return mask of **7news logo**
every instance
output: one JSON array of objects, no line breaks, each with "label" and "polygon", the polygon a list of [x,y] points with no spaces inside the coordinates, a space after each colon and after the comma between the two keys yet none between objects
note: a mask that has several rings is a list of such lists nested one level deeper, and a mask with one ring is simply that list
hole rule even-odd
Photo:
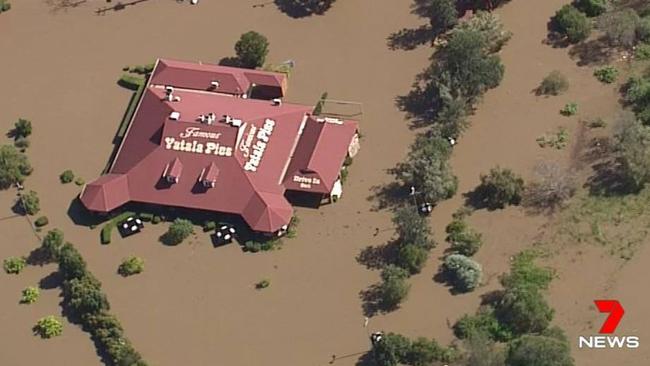
[{"label": "7news logo", "polygon": [[602,335],[594,336],[579,336],[579,348],[594,348],[598,349],[609,348],[620,348],[637,349],[640,345],[638,336],[611,336],[616,330],[625,313],[624,309],[618,300],[594,300],[596,306],[601,313],[609,313],[599,332]]}]

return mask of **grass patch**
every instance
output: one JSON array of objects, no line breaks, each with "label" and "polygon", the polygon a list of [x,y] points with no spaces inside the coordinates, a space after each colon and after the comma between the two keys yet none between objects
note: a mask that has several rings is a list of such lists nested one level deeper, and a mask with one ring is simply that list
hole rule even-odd
[{"label": "grass patch", "polygon": [[556,133],[550,134],[546,134],[537,138],[536,140],[539,146],[543,148],[547,147],[551,147],[560,150],[564,148],[568,145],[569,135],[567,131],[564,127],[559,127]]}]

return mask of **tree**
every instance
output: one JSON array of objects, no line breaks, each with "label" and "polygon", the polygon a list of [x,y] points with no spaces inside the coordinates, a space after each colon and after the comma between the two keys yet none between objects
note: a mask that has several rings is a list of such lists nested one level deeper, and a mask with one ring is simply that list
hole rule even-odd
[{"label": "tree", "polygon": [[540,335],[525,335],[509,343],[507,362],[507,366],[573,366],[574,362],[570,354],[570,347],[568,342],[556,338]]},{"label": "tree", "polygon": [[101,285],[98,280],[88,273],[86,276],[65,281],[64,286],[64,295],[68,300],[68,304],[74,313],[81,316],[87,314],[95,314],[100,312],[109,310],[110,307],[106,296],[101,289]]},{"label": "tree", "polygon": [[194,233],[193,225],[190,220],[182,219],[178,218],[171,224],[167,232],[163,236],[162,241],[169,245],[177,245]]},{"label": "tree", "polygon": [[569,81],[559,70],[555,70],[550,73],[542,80],[541,85],[537,88],[537,93],[543,95],[551,95],[556,96],[568,90],[569,86]]},{"label": "tree", "polygon": [[646,77],[631,77],[626,84],[624,90],[625,90],[624,97],[625,102],[631,106],[637,117],[643,124],[650,125],[650,78]]},{"label": "tree", "polygon": [[26,214],[31,215],[36,215],[40,210],[40,201],[36,192],[31,190],[25,194],[21,194],[19,197],[19,201],[20,205]]},{"label": "tree", "polygon": [[587,16],[571,5],[567,4],[557,11],[553,19],[554,26],[557,32],[566,37],[569,42],[574,43],[580,42],[588,38],[591,32],[591,23]]},{"label": "tree", "polygon": [[482,235],[469,227],[464,217],[457,217],[445,228],[448,235],[446,239],[451,245],[452,250],[456,253],[468,256],[472,256],[478,251],[482,244]]},{"label": "tree", "polygon": [[132,256],[123,261],[119,266],[118,273],[125,277],[136,274],[141,273],[144,269],[144,260],[138,257]]},{"label": "tree", "polygon": [[605,38],[611,46],[620,47],[625,47],[630,48],[635,45],[637,39],[636,36],[637,27],[641,24],[641,19],[635,11],[631,9],[625,9],[619,11],[607,13],[601,16],[598,22],[598,26],[605,34]]},{"label": "tree", "polygon": [[476,333],[466,339],[463,343],[466,353],[466,366],[504,366],[506,356],[502,349],[497,346],[488,336],[482,333]]},{"label": "tree", "polygon": [[577,188],[577,184],[575,174],[571,171],[554,162],[542,162],[535,167],[535,180],[529,182],[525,190],[523,200],[525,205],[539,209],[550,210],[552,211],[561,207],[567,200],[573,196]]},{"label": "tree", "polygon": [[451,254],[445,258],[443,265],[443,269],[449,276],[452,284],[456,290],[463,292],[470,292],[477,288],[480,284],[482,277],[482,270],[481,265],[466,256],[459,254]]},{"label": "tree", "polygon": [[268,52],[269,43],[266,37],[254,31],[249,31],[241,36],[235,47],[236,54],[239,61],[243,67],[254,69],[263,65],[267,56]]},{"label": "tree", "polygon": [[431,238],[431,231],[427,220],[422,216],[411,206],[406,206],[398,209],[395,213],[392,221],[396,226],[400,242],[404,244],[412,244],[427,250],[433,248],[435,244]]},{"label": "tree", "polygon": [[49,231],[48,231],[42,241],[41,248],[43,249],[44,253],[48,260],[58,260],[59,254],[64,242],[64,235],[62,231],[58,229],[54,229]]},{"label": "tree", "polygon": [[642,189],[650,179],[650,127],[643,125],[636,119],[628,119],[622,121],[622,127],[617,139],[617,149],[620,154],[623,171],[624,173],[636,189]]},{"label": "tree", "polygon": [[401,335],[393,333],[386,333],[381,339],[381,340],[373,344],[373,353],[377,366],[396,366],[406,359],[406,357],[411,347],[411,341],[407,338]]},{"label": "tree", "polygon": [[424,337],[420,337],[411,343],[411,344],[402,363],[411,366],[429,366],[433,364],[437,361],[442,362],[453,362],[459,357],[458,352],[456,348],[452,347],[447,348],[441,346],[434,340],[430,340]]},{"label": "tree", "polygon": [[494,209],[505,208],[506,205],[516,205],[520,203],[524,187],[524,182],[522,178],[517,175],[510,169],[503,169],[497,166],[491,169],[487,175],[481,175],[480,179],[481,183],[476,189],[474,193],[481,204],[490,209]]},{"label": "tree", "polygon": [[595,17],[600,15],[607,11],[607,0],[575,0],[574,5],[576,8],[590,17]]},{"label": "tree", "polygon": [[320,15],[324,14],[332,5],[336,0],[275,0],[275,4],[279,7],[280,10],[286,13],[290,16],[296,18],[308,16],[315,14]]},{"label": "tree", "polygon": [[441,137],[436,136],[428,137],[420,134],[412,146],[407,158],[405,162],[399,163],[394,171],[398,179],[407,186],[413,186],[419,193],[423,199],[434,204],[442,200],[452,197],[456,192],[458,184],[457,178],[453,174],[448,159],[451,150],[448,141]]},{"label": "tree", "polygon": [[21,138],[25,138],[32,134],[32,128],[31,121],[24,119],[20,118],[15,124],[14,131],[13,129],[13,134],[16,139]]},{"label": "tree", "polygon": [[439,35],[454,27],[457,24],[459,15],[457,9],[455,0],[415,0],[412,6],[412,13],[429,20],[431,31],[434,37]]},{"label": "tree", "polygon": [[27,175],[31,174],[32,168],[28,161],[26,156],[18,151],[14,146],[8,145],[4,145],[0,147],[0,189],[7,189],[13,184],[22,183]]},{"label": "tree", "polygon": [[477,11],[470,19],[459,24],[452,31],[452,33],[461,31],[472,31],[481,33],[485,39],[486,52],[491,53],[498,52],[510,39],[512,37],[512,33],[505,30],[503,25],[498,16],[494,13],[486,11]]},{"label": "tree", "polygon": [[84,277],[88,274],[86,268],[86,263],[74,246],[69,243],[65,243],[59,250],[58,258],[59,270],[65,279],[71,279]]},{"label": "tree", "polygon": [[396,264],[400,267],[406,270],[411,274],[415,274],[420,273],[426,263],[429,256],[429,250],[425,248],[412,244],[407,244],[405,245],[401,245],[398,252],[396,260]]},{"label": "tree", "polygon": [[491,306],[480,307],[478,312],[474,315],[465,315],[459,319],[453,327],[455,336],[461,339],[470,339],[473,337],[484,335],[490,339],[501,342],[510,340],[513,336],[511,331],[507,327],[500,323],[496,316],[495,311]]},{"label": "tree", "polygon": [[529,288],[514,288],[506,291],[497,308],[497,313],[498,319],[510,329],[515,334],[537,333],[542,331],[547,328],[554,316],[554,311],[548,304],[541,293],[537,290]]},{"label": "tree", "polygon": [[381,306],[386,309],[394,309],[406,298],[410,289],[410,285],[405,281],[408,277],[408,271],[394,265],[388,265],[383,270],[381,276],[383,281],[379,287],[379,294]]},{"label": "tree", "polygon": [[60,320],[59,320],[54,316],[48,316],[38,320],[37,324],[33,328],[34,333],[39,335],[43,338],[50,338],[61,335],[63,330],[63,326]]}]

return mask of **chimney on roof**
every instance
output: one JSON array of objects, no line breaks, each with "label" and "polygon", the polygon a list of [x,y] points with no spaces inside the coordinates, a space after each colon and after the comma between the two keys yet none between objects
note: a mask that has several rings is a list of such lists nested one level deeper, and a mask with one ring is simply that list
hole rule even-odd
[{"label": "chimney on roof", "polygon": [[179,120],[180,116],[180,112],[174,111],[170,113],[169,119],[176,121]]},{"label": "chimney on roof", "polygon": [[276,106],[280,106],[282,105],[282,101],[281,98],[274,98],[272,101],[273,105]]}]

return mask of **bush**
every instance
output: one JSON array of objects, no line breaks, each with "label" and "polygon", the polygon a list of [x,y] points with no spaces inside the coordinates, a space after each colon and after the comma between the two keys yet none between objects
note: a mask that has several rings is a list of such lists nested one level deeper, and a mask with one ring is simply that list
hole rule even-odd
[{"label": "bush", "polygon": [[266,279],[264,279],[255,284],[255,288],[259,290],[264,289],[270,286],[270,281]]},{"label": "bush", "polygon": [[153,220],[154,216],[152,213],[142,213],[138,214],[138,216],[143,222],[150,222]]},{"label": "bush", "polygon": [[538,165],[535,169],[536,179],[527,185],[524,196],[524,202],[526,206],[534,207],[539,209],[554,210],[561,207],[568,199],[572,197],[577,188],[576,178],[572,171],[563,168],[557,163],[545,162]]},{"label": "bush", "polygon": [[599,117],[592,120],[588,123],[588,127],[591,128],[603,128],[607,126],[607,122],[601,118]]},{"label": "bush", "polygon": [[42,338],[50,338],[61,335],[63,330],[63,324],[56,317],[51,315],[43,318],[39,319],[37,323],[33,329],[34,333],[38,335]]},{"label": "bush", "polygon": [[251,240],[244,242],[244,249],[249,252],[256,253],[262,250],[262,244],[259,242]]},{"label": "bush", "polygon": [[560,150],[566,147],[568,143],[569,139],[569,134],[565,127],[559,127],[555,133],[551,134],[546,134],[537,138],[536,141],[540,147],[544,148],[547,147],[551,147]]},{"label": "bush", "polygon": [[638,190],[642,189],[650,179],[650,148],[649,144],[650,138],[650,127],[642,124],[633,117],[622,121],[622,132],[618,135],[616,144],[623,170],[626,177],[633,185]]},{"label": "bush", "polygon": [[132,256],[122,261],[118,268],[118,273],[125,277],[132,275],[141,273],[144,269],[144,260],[138,257]]},{"label": "bush", "polygon": [[451,248],[453,252],[467,256],[472,256],[479,250],[482,244],[482,235],[469,227],[464,218],[458,217],[453,220],[446,228],[447,236],[446,240],[451,244]]},{"label": "bush", "polygon": [[638,45],[635,51],[635,57],[639,59],[640,60],[650,60],[650,44],[642,44]]},{"label": "bush", "polygon": [[64,243],[64,237],[63,232],[58,229],[55,229],[48,231],[42,241],[41,247],[47,260],[57,260],[59,256],[62,247]]},{"label": "bush", "polygon": [[548,75],[543,79],[541,84],[537,90],[538,94],[545,95],[552,95],[556,96],[568,90],[569,86],[569,82],[567,78],[558,70],[554,70]]},{"label": "bush", "polygon": [[421,337],[413,341],[399,334],[391,333],[387,333],[377,342],[373,344],[372,352],[376,366],[394,366],[401,365],[426,366],[436,364],[439,362],[446,363],[451,363],[457,361],[460,357],[459,351],[454,347],[441,347],[435,340],[431,340]]},{"label": "bush", "polygon": [[79,316],[83,316],[91,314],[95,314],[109,310],[110,306],[105,294],[102,292],[100,282],[90,274],[88,273],[83,276],[64,281],[63,291],[70,310]]},{"label": "bush", "polygon": [[5,189],[16,183],[23,183],[26,176],[30,175],[33,169],[29,163],[26,156],[17,150],[14,146],[8,145],[3,145],[0,149],[0,189]]},{"label": "bush", "polygon": [[74,173],[70,170],[66,170],[60,174],[59,178],[61,183],[66,184],[72,182],[74,179]]},{"label": "bush", "polygon": [[160,216],[156,215],[154,215],[152,220],[152,224],[159,224],[162,220],[162,218]]},{"label": "bush", "polygon": [[127,70],[123,70],[125,71],[129,71],[133,73],[144,75],[148,74],[152,72],[155,66],[155,63],[149,63],[151,64],[141,65],[137,65],[133,67],[129,68],[127,66]]},{"label": "bush", "polygon": [[572,116],[578,113],[578,107],[577,103],[573,102],[569,103],[568,102],[560,112],[563,116]]},{"label": "bush", "polygon": [[235,49],[237,57],[243,67],[253,69],[262,66],[264,63],[269,50],[269,43],[266,37],[254,31],[249,31],[249,32],[242,34],[239,40],[235,45]]},{"label": "bush", "polygon": [[554,26],[557,32],[566,37],[569,42],[574,43],[580,42],[588,38],[591,32],[592,24],[585,14],[581,12],[572,5],[567,4],[557,11],[553,19]]},{"label": "bush", "polygon": [[610,84],[616,81],[617,78],[619,73],[617,69],[615,67],[611,66],[607,66],[598,69],[594,72],[594,76],[601,82],[605,83]]},{"label": "bush", "polygon": [[100,234],[100,240],[102,244],[110,244],[111,242],[112,237],[112,233],[114,226],[113,224],[109,222],[102,227]]},{"label": "bush", "polygon": [[36,287],[31,286],[24,289],[23,289],[21,298],[20,303],[25,304],[34,304],[40,295],[40,290]]},{"label": "bush", "polygon": [[34,222],[35,226],[38,227],[42,227],[48,224],[49,222],[47,216],[39,216]]},{"label": "bush", "polygon": [[508,348],[507,365],[512,366],[573,366],[574,362],[570,355],[570,346],[567,341],[553,337],[538,335],[525,335],[510,343]]},{"label": "bush", "polygon": [[482,269],[480,264],[461,254],[451,254],[445,258],[443,265],[443,269],[450,277],[451,282],[455,289],[462,292],[470,292],[477,288],[480,284],[482,277]]},{"label": "bush", "polygon": [[21,137],[23,136],[16,138],[14,142],[14,146],[19,149],[23,152],[28,148],[31,144],[30,140],[26,137]]},{"label": "bush", "polygon": [[193,224],[189,220],[177,218],[170,226],[167,232],[163,235],[162,240],[165,244],[170,245],[177,245],[194,233]]},{"label": "bush", "polygon": [[590,17],[595,17],[600,15],[604,13],[607,9],[607,0],[575,0],[574,5],[576,8]]},{"label": "bush", "polygon": [[59,270],[66,280],[77,279],[89,276],[88,275],[86,263],[74,246],[70,243],[66,242],[59,250],[58,258]]},{"label": "bush", "polygon": [[326,100],[327,100],[328,96],[328,92],[323,92],[319,100],[316,104],[312,113],[313,115],[318,116],[322,113],[322,109]]},{"label": "bush", "polygon": [[398,266],[408,271],[410,275],[420,273],[426,263],[429,256],[429,250],[412,244],[401,245],[398,252],[397,257],[395,261]]},{"label": "bush", "polygon": [[650,78],[636,77],[631,77],[626,84],[624,89],[625,89],[624,99],[627,104],[631,105],[633,111],[635,112],[636,116],[643,124],[648,125],[650,124]]},{"label": "bush", "polygon": [[396,228],[400,243],[403,245],[414,245],[428,250],[433,248],[435,244],[431,237],[431,230],[427,219],[419,214],[415,208],[409,205],[395,211],[392,221]]},{"label": "bush", "polygon": [[[299,217],[294,214],[291,218],[287,228],[286,237],[289,238],[295,238],[297,235],[297,229],[300,222],[300,221]],[[347,169],[343,170],[347,172]]]},{"label": "bush", "polygon": [[4,12],[10,10],[11,8],[11,3],[5,0],[0,0],[0,12]]},{"label": "bush", "polygon": [[31,215],[36,215],[40,210],[40,201],[36,192],[31,190],[25,194],[21,194],[19,199],[20,205],[26,214]]},{"label": "bush", "polygon": [[32,126],[31,121],[24,119],[20,118],[15,124],[14,127],[15,125],[13,132],[15,138],[19,138],[21,137],[25,138],[32,134]]},{"label": "bush", "polygon": [[524,187],[524,182],[522,178],[515,174],[512,170],[497,167],[490,170],[489,174],[485,175],[482,174],[480,178],[481,184],[475,189],[475,194],[482,205],[490,209],[501,209],[508,205],[518,205],[521,200]]},{"label": "bush", "polygon": [[479,10],[468,20],[461,23],[451,30],[452,34],[459,31],[471,31],[480,32],[486,39],[487,51],[491,53],[497,52],[509,41],[512,36],[511,32],[504,30],[503,24],[495,13]]},{"label": "bush", "polygon": [[217,225],[218,224],[214,221],[206,221],[203,225],[203,230],[204,232],[208,232],[216,229]]},{"label": "bush", "polygon": [[143,78],[138,77],[128,74],[123,74],[119,80],[118,81],[118,85],[131,90],[136,91],[140,88],[141,85],[144,85],[145,81]]},{"label": "bush", "polygon": [[77,186],[81,186],[85,184],[85,180],[81,177],[76,177],[74,181],[74,182]]},{"label": "bush", "polygon": [[465,315],[457,321],[453,328],[455,336],[460,339],[467,339],[483,334],[496,341],[503,342],[510,340],[513,336],[509,329],[500,324],[494,312],[494,309],[488,307],[480,309],[476,315]]},{"label": "bush", "polygon": [[405,281],[408,277],[408,271],[394,265],[388,265],[382,271],[381,276],[383,281],[380,285],[378,289],[381,307],[385,309],[394,309],[398,307],[400,303],[404,301],[408,295],[411,286]]},{"label": "bush", "polygon": [[19,274],[25,267],[27,263],[25,257],[9,257],[3,260],[3,265],[4,271],[8,274]]},{"label": "bush", "polygon": [[598,26],[605,34],[605,38],[611,46],[618,47],[632,47],[636,43],[637,29],[641,22],[637,13],[631,9],[625,9],[623,10],[607,13],[601,16],[598,22]]},{"label": "bush", "polygon": [[529,289],[538,290],[547,289],[554,276],[554,272],[547,268],[538,267],[534,262],[537,254],[530,251],[525,251],[515,256],[511,264],[510,272],[501,278],[501,283],[506,290],[515,289]]},{"label": "bush", "polygon": [[637,26],[636,33],[636,37],[638,41],[648,43],[650,42],[650,16],[646,16],[640,20]]}]

